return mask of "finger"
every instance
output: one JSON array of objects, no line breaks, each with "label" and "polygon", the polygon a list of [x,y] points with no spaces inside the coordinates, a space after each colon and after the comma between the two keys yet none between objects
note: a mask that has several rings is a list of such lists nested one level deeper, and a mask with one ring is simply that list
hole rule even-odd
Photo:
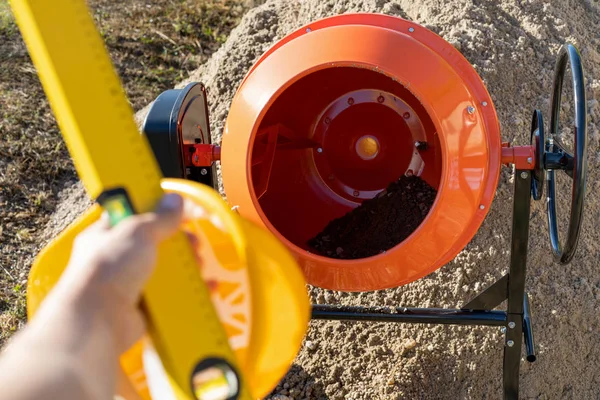
[{"label": "finger", "polygon": [[134,216],[125,220],[116,227],[127,235],[132,234],[132,237],[137,241],[150,239],[151,242],[157,244],[174,234],[179,228],[182,221],[183,207],[183,199],[177,194],[170,193],[164,196],[154,212],[147,213]]},{"label": "finger", "polygon": [[101,215],[99,219],[90,225],[86,230],[88,232],[97,232],[106,231],[110,229],[110,220],[107,212],[105,210]]},{"label": "finger", "polygon": [[173,193],[169,193],[164,196],[158,206],[154,214],[156,216],[148,227],[152,235],[157,241],[161,241],[173,235],[179,228],[182,221],[184,201],[180,195]]}]

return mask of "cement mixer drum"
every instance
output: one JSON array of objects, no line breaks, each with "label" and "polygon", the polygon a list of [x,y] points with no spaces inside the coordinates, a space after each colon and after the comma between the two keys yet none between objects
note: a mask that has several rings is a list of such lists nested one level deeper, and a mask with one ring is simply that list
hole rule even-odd
[{"label": "cement mixer drum", "polygon": [[[400,286],[427,275],[451,260],[474,236],[489,209],[497,184],[501,162],[501,145],[498,121],[492,101],[482,81],[467,60],[454,48],[440,37],[415,23],[394,17],[372,14],[340,15],[318,21],[302,28],[283,39],[266,52],[249,71],[232,102],[223,137],[221,157],[224,187],[229,201],[244,216],[268,228],[290,249],[303,269],[309,284],[335,290],[364,291]],[[342,260],[318,254],[308,245],[308,241],[332,220],[342,216],[379,193],[402,175],[417,175],[438,191],[428,215],[411,235],[384,253],[360,259]]]}]

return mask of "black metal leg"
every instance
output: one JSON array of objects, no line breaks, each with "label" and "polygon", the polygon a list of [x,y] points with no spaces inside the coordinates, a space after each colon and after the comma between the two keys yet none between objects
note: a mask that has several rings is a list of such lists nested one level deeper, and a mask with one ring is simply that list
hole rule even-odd
[{"label": "black metal leg", "polygon": [[528,243],[531,191],[531,171],[523,170],[515,170],[515,182],[510,267],[508,277],[508,290],[507,325],[505,338],[504,361],[503,369],[504,375],[503,382],[505,399],[518,399],[519,393],[519,374],[523,333],[523,312],[524,308],[526,267]]},{"label": "black metal leg", "polygon": [[531,316],[529,297],[527,293],[525,293],[524,300],[523,328],[524,339],[525,347],[526,347],[527,361],[531,363],[536,360],[536,356],[535,345],[532,326],[532,314]]}]

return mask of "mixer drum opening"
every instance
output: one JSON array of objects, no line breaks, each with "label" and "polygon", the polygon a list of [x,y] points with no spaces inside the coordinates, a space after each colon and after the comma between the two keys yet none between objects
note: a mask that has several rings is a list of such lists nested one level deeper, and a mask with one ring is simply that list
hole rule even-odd
[{"label": "mixer drum opening", "polygon": [[[488,212],[499,179],[501,148],[498,119],[491,98],[473,67],[453,46],[434,33],[410,21],[380,14],[345,14],[313,22],[288,35],[265,52],[246,75],[231,104],[223,135],[221,161],[223,184],[229,203],[243,216],[271,230],[296,258],[309,284],[334,290],[361,291],[384,289],[409,283],[432,272],[452,259],[473,237]],[[392,182],[404,177],[400,184],[408,188],[410,173],[413,181],[426,184],[431,207],[422,221],[398,222],[396,226],[414,225],[414,231],[383,254],[363,253],[346,255],[346,250],[357,246],[348,245],[341,249],[315,245],[313,238],[325,240],[323,232],[332,221],[349,213],[354,215],[368,209],[384,222],[393,221],[397,210],[411,207],[384,207],[371,209],[369,203]],[[369,238],[374,229],[373,219],[365,218],[366,222],[356,221],[355,225],[367,226],[364,237]],[[345,223],[335,222],[341,232],[346,229]]]},{"label": "mixer drum opening", "polygon": [[[413,181],[423,179],[433,192],[438,190],[442,173],[442,153],[438,135],[429,115],[416,97],[402,85],[379,71],[358,66],[320,69],[307,74],[280,93],[260,122],[251,151],[251,181],[254,194],[265,216],[279,233],[296,246],[321,255],[342,258],[340,252],[323,251],[309,245],[309,241],[332,221],[343,216],[359,206],[363,201],[374,198],[402,176],[412,176]],[[378,206],[379,213],[387,213],[390,218],[398,213],[416,212],[406,204],[396,204],[394,211]],[[366,235],[375,228],[369,219],[362,218],[362,223]],[[399,241],[384,248],[375,248],[365,256],[374,255],[399,243]],[[397,226],[407,235],[415,227]],[[426,216],[430,203],[425,211],[421,210],[419,224]],[[395,229],[383,225],[381,229]]]}]

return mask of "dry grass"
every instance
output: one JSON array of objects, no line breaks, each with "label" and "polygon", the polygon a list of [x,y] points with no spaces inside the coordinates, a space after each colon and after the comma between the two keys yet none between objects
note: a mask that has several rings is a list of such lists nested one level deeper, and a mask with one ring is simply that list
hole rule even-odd
[{"label": "dry grass", "polygon": [[[40,231],[57,204],[57,194],[66,182],[76,179],[74,169],[34,69],[13,19],[7,0],[0,1],[0,345],[25,322],[25,285],[31,261],[39,249]],[[255,2],[244,0],[154,0],[144,1],[90,0],[90,6],[133,107],[138,110],[164,90],[171,88],[207,59],[220,45],[245,12]]]}]

